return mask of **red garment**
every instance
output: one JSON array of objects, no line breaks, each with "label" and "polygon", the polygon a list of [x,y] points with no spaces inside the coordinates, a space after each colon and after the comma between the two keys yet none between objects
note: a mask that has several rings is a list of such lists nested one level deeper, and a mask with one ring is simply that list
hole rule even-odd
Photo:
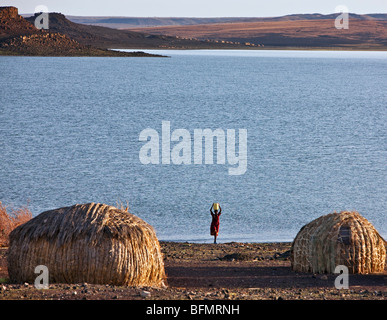
[{"label": "red garment", "polygon": [[214,214],[211,213],[212,217],[212,220],[210,230],[210,234],[218,236],[219,230],[219,218],[221,214],[222,213]]}]

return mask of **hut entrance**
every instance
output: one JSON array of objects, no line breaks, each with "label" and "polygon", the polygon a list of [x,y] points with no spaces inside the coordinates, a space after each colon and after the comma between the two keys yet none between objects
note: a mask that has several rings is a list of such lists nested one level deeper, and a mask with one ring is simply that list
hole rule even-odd
[{"label": "hut entrance", "polygon": [[345,245],[349,245],[351,242],[351,230],[349,226],[347,225],[342,225],[339,230],[338,241],[344,244]]}]

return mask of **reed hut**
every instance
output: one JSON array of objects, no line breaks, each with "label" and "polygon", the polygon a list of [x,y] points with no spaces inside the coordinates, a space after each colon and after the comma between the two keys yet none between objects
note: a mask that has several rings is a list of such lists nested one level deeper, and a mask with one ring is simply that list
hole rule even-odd
[{"label": "reed hut", "polygon": [[8,269],[10,280],[17,282],[33,282],[38,275],[34,273],[35,267],[39,265],[48,267],[50,283],[85,283],[138,286],[162,286],[165,279],[164,263],[158,240],[152,227],[137,216],[108,205],[96,203],[90,203],[62,208],[44,212],[22,225],[13,230],[10,235],[10,243],[8,253]]},{"label": "reed hut", "polygon": [[358,273],[362,274],[383,272],[385,267],[386,253],[386,243],[371,223],[357,212],[352,212],[345,211],[338,213],[332,213],[318,218],[301,228],[294,240],[291,247],[291,266],[294,271],[320,273],[333,273],[337,265],[345,265],[348,269],[349,273]]}]

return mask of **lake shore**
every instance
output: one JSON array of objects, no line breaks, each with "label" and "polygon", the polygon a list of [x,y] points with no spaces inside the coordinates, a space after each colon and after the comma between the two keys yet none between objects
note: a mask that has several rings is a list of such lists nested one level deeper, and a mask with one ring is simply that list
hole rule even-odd
[{"label": "lake shore", "polygon": [[167,275],[167,286],[163,288],[151,288],[147,287],[137,288],[121,286],[97,285],[85,283],[77,284],[51,284],[48,290],[37,290],[33,284],[26,283],[22,284],[7,283],[7,277],[6,248],[0,248],[0,300],[148,300],[281,300],[385,300],[387,296],[387,270],[382,274],[362,275],[349,275],[349,289],[336,289],[334,283],[337,275],[327,274],[296,273],[291,270],[290,261],[288,256],[291,243],[287,242],[269,243],[239,243],[235,242],[216,244],[210,244],[171,242],[161,241],[161,247],[164,255],[165,267]]},{"label": "lake shore", "polygon": [[108,50],[103,49],[91,48],[87,48],[78,52],[69,52],[65,50],[60,50],[57,52],[47,51],[41,48],[38,50],[34,50],[30,51],[29,49],[17,51],[20,49],[11,50],[5,49],[0,47],[0,56],[8,56],[31,57],[152,57],[165,58],[169,56],[154,54],[147,53],[143,51],[134,51],[128,52]]}]

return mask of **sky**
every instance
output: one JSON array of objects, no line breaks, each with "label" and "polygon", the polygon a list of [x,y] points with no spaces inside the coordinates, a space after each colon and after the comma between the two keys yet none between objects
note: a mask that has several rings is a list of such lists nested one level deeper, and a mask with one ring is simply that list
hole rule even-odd
[{"label": "sky", "polygon": [[35,12],[35,7],[42,5],[46,6],[50,12],[59,12],[66,15],[89,16],[115,16],[138,17],[260,17],[279,16],[298,13],[318,13],[327,14],[336,12],[335,8],[339,6],[346,6],[351,13],[387,13],[387,0],[152,0],[37,0],[0,0],[0,6],[14,6],[19,8],[19,13],[31,13]]}]

